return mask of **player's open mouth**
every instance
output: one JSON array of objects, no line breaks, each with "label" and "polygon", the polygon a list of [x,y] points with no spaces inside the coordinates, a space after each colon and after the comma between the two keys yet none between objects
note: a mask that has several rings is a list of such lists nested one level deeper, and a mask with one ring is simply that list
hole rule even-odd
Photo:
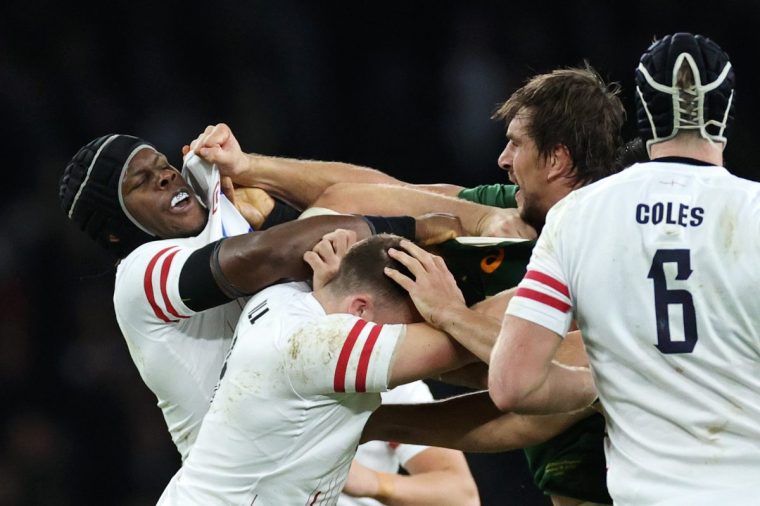
[{"label": "player's open mouth", "polygon": [[180,190],[173,196],[170,203],[170,207],[173,209],[177,209],[182,208],[190,204],[190,194],[184,190]]}]

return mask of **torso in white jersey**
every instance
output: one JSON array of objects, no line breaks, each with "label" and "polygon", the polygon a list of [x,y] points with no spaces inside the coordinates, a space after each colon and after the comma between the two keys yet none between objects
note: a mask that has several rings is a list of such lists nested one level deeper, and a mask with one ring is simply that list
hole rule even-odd
[{"label": "torso in white jersey", "polygon": [[220,193],[218,171],[205,164],[189,162],[184,169],[186,177],[190,174],[209,213],[207,225],[197,237],[161,240],[146,243],[127,256],[118,266],[114,295],[114,304],[117,320],[142,379],[156,396],[172,438],[181,456],[185,458],[197,435],[201,420],[206,412],[244,302],[238,299],[221,306],[197,313],[185,306],[179,294],[178,286],[179,276],[186,260],[195,250],[223,237],[249,231],[248,225],[230,203]]},{"label": "torso in white jersey", "polygon": [[290,283],[271,287],[253,296],[244,309],[218,388],[192,451],[163,494],[159,505],[334,505],[342,488],[365,421],[380,402],[379,392],[386,390],[392,355],[405,327],[401,325],[377,325],[346,314],[327,315],[304,283]]},{"label": "torso in white jersey", "polygon": [[616,505],[675,504],[731,504],[740,497],[745,505],[757,500],[754,490],[760,473],[760,297],[756,296],[760,281],[760,185],[730,175],[725,169],[682,159],[637,164],[619,174],[572,193],[553,208],[533,254],[527,274],[507,312],[542,325],[564,336],[572,317],[571,306],[583,334],[599,394],[608,415],[608,486]]}]

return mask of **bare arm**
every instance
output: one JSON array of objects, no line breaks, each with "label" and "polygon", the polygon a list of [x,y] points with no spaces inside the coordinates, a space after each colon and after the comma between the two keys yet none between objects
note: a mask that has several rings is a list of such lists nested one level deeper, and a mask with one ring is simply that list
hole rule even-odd
[{"label": "bare arm", "polygon": [[304,208],[311,206],[325,190],[337,183],[371,183],[402,184],[398,180],[377,170],[347,163],[290,159],[248,153],[248,169],[233,179],[237,184],[259,187],[281,197],[299,207]]},{"label": "bare arm", "polygon": [[215,126],[210,126],[182,151],[192,150],[207,161],[216,164],[223,176],[229,177],[237,185],[259,187],[303,209],[310,206],[327,208],[342,212],[384,215],[420,215],[432,212],[444,212],[459,216],[468,235],[478,235],[535,238],[535,231],[520,219],[516,210],[494,208],[453,198],[462,188],[455,185],[419,185],[419,189],[374,169],[345,163],[299,160],[244,153],[228,126],[222,123]]},{"label": "bare arm", "polygon": [[444,373],[437,378],[438,381],[452,385],[467,387],[473,390],[480,390],[487,389],[488,375],[488,365],[483,362],[476,362],[460,368]]},{"label": "bare arm", "polygon": [[341,162],[325,162],[284,158],[244,153],[229,127],[223,123],[213,126],[209,126],[189,146],[194,152],[207,161],[216,164],[222,175],[230,178],[236,185],[260,187],[271,194],[278,196],[302,209],[311,205],[323,191],[333,184],[340,182],[384,183],[401,184],[399,180],[373,169]]},{"label": "bare arm", "polygon": [[[503,209],[462,200],[448,194],[433,193],[410,186],[402,186],[391,184],[380,184],[340,183],[330,186],[312,205],[341,212],[355,212],[371,215],[385,215],[406,214],[415,216],[431,212],[443,212],[453,214],[459,217],[466,234],[478,236],[522,237],[531,239],[535,237],[535,231],[521,220],[517,209]],[[429,188],[435,185],[425,185]]]},{"label": "bare arm", "polygon": [[423,191],[425,191],[453,197],[457,197],[459,193],[466,188],[462,186],[444,183],[438,183],[434,184],[418,184],[406,185]]},{"label": "bare arm", "polygon": [[309,250],[321,240],[322,236],[339,228],[354,231],[359,240],[370,236],[369,226],[363,218],[354,216],[319,216],[312,218],[285,223],[260,232],[256,232],[228,238],[222,242],[219,254],[219,263],[223,276],[241,292],[252,293],[285,278],[305,279],[311,274],[310,269],[303,259],[304,252]]},{"label": "bare arm", "polygon": [[590,408],[575,412],[552,415],[520,415],[512,413],[502,413],[494,404],[486,391],[473,394],[468,394],[432,403],[400,405],[383,405],[373,413],[366,424],[362,437],[363,441],[376,440],[391,440],[407,443],[446,447],[471,452],[499,452],[539,444],[553,437],[580,420],[594,413]]},{"label": "bare arm", "polygon": [[396,348],[390,373],[389,384],[391,388],[403,384],[420,379],[439,376],[443,373],[476,362],[477,358],[443,332],[433,328],[425,323],[407,324],[405,336],[401,339]]},{"label": "bare arm", "polygon": [[502,327],[491,357],[491,365],[489,373],[489,391],[496,405],[504,411],[515,411],[525,413],[557,413],[579,409],[590,405],[597,396],[589,369],[563,365],[553,360],[562,341],[561,336],[539,325],[518,317],[506,315],[502,323]]},{"label": "bare arm", "polygon": [[477,488],[462,452],[448,449],[431,447],[419,453],[406,462],[405,469],[409,472],[409,476],[378,472],[354,461],[343,493],[356,497],[371,497],[387,505],[398,506],[475,506],[480,504]]}]

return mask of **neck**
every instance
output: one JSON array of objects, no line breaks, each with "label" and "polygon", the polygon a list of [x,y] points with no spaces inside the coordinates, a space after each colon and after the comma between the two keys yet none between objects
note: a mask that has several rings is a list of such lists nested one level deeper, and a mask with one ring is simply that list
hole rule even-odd
[{"label": "neck", "polygon": [[700,137],[676,137],[676,138],[660,143],[655,144],[651,146],[651,159],[675,156],[676,157],[685,157],[698,160],[718,166],[723,166],[723,152],[724,144],[716,142],[709,141]]},{"label": "neck", "polygon": [[312,292],[313,296],[322,307],[326,314],[330,314],[340,312],[345,312],[341,310],[340,302],[335,299],[329,291],[323,288],[321,288]]}]

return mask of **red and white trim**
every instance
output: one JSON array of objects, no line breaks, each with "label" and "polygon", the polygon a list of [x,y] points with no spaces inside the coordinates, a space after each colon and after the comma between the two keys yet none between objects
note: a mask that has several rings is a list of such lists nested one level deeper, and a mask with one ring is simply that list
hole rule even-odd
[{"label": "red and white trim", "polygon": [[[176,246],[170,246],[161,250],[152,257],[146,268],[144,276],[144,289],[146,297],[156,317],[162,321],[168,323],[176,323],[179,319],[183,319],[191,317],[179,313],[172,304],[167,290],[168,280],[171,265],[175,256],[180,249]],[[158,291],[154,283],[154,274],[158,272]],[[160,268],[156,268],[160,261]],[[173,317],[177,319],[172,319],[167,313]]]},{"label": "red and white trim", "polygon": [[[336,366],[334,376],[334,392],[346,392],[347,382],[353,382],[355,392],[366,392],[367,375],[369,370],[372,353],[383,326],[372,323],[368,323],[360,318],[352,327],[341,349]],[[357,353],[353,350],[358,350],[358,360],[356,357]],[[366,326],[370,331],[364,332]]]},{"label": "red and white trim", "polygon": [[568,313],[572,308],[569,290],[565,284],[555,278],[541,272],[533,270],[529,270],[524,277],[515,294],[515,297],[521,297],[538,302],[564,313]]}]

